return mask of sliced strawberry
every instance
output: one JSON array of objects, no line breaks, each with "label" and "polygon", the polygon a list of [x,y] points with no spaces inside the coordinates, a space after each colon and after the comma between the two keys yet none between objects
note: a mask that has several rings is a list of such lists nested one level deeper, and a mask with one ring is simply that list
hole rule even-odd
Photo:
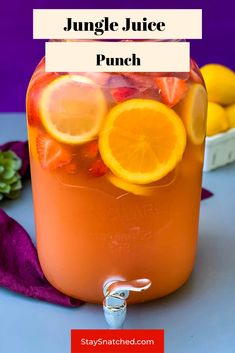
[{"label": "sliced strawberry", "polygon": [[175,77],[157,77],[156,76],[155,81],[159,90],[159,93],[162,99],[163,103],[171,107],[176,105],[180,100],[182,100],[186,93],[188,88],[187,83],[183,80],[179,78]]},{"label": "sliced strawberry", "polygon": [[54,72],[45,72],[45,58],[43,58],[38,65],[35,70],[32,77],[28,88],[27,95],[27,100],[26,104],[27,108],[27,115],[29,124],[33,126],[37,126],[41,123],[40,122],[39,101],[44,88],[51,82],[56,78],[60,75],[59,74]]},{"label": "sliced strawberry", "polygon": [[72,155],[68,148],[65,147],[60,144],[48,136],[42,133],[38,135],[36,142],[37,150],[39,158],[42,168],[52,170],[54,170],[63,166],[70,163],[72,159]]},{"label": "sliced strawberry", "polygon": [[68,174],[72,174],[73,175],[78,173],[79,169],[78,165],[77,164],[77,163],[72,161],[72,162],[64,166],[63,170]]},{"label": "sliced strawberry", "polygon": [[33,126],[38,126],[40,123],[40,117],[39,104],[40,98],[44,88],[51,82],[56,78],[58,77],[58,74],[54,73],[47,73],[42,71],[35,76],[33,76],[28,89],[27,94],[27,103],[26,101],[27,111],[28,123]]},{"label": "sliced strawberry", "polygon": [[101,159],[97,159],[94,163],[92,163],[91,167],[89,169],[90,174],[95,177],[100,177],[106,174],[108,170],[108,168]]},{"label": "sliced strawberry", "polygon": [[112,89],[111,93],[114,100],[118,103],[122,102],[130,98],[132,98],[137,95],[138,91],[136,88],[130,87],[118,87],[120,88],[116,88]]},{"label": "sliced strawberry", "polygon": [[96,158],[98,154],[99,150],[98,149],[98,141],[96,140],[88,143],[83,146],[82,147],[82,154],[85,158],[90,160]]}]

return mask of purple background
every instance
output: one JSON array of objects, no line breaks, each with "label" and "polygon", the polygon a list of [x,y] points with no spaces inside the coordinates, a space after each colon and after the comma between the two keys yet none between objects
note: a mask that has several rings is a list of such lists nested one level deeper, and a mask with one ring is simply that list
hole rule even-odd
[{"label": "purple background", "polygon": [[33,1],[27,0],[2,0],[0,11],[0,46],[1,50],[0,61],[0,80],[1,84],[0,101],[0,111],[25,111],[25,95],[29,79],[36,65],[44,53],[44,41],[37,41],[32,39],[32,8],[130,8],[203,8],[203,40],[192,41],[192,46],[191,53],[200,66],[206,63],[213,62],[221,63],[235,69],[234,47],[235,29],[235,4],[234,0],[213,1],[214,0],[199,0],[195,1],[191,0],[126,0],[113,1],[95,0],[86,1],[72,0],[37,0]]}]

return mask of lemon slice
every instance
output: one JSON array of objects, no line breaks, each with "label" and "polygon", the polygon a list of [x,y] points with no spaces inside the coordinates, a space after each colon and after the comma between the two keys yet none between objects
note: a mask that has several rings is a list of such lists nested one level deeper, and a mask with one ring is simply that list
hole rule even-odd
[{"label": "lemon slice", "polygon": [[146,99],[132,99],[115,106],[107,115],[103,128],[99,136],[99,147],[100,153],[105,164],[109,167],[113,174],[128,182],[136,184],[147,184],[161,179],[174,169],[177,164],[182,158],[186,143],[186,134],[184,126],[180,118],[172,109],[157,101]]},{"label": "lemon slice", "polygon": [[181,101],[176,108],[176,111],[182,119],[186,127],[187,132],[190,139],[195,145],[199,145],[203,143],[205,138],[206,130],[207,101],[207,93],[204,87],[200,84],[192,84],[184,100]]},{"label": "lemon slice", "polygon": [[69,144],[82,144],[94,138],[99,133],[107,110],[107,106],[105,98],[102,91],[91,79],[84,76],[76,75],[65,75],[56,79],[47,86],[42,93],[40,101],[40,113],[42,122],[48,133],[58,141]]}]

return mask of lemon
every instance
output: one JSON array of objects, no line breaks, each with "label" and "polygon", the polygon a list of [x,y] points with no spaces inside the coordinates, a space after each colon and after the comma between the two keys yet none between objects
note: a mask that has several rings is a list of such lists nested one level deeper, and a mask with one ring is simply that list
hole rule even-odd
[{"label": "lemon", "polygon": [[86,77],[78,75],[64,75],[49,83],[42,93],[39,106],[42,123],[49,134],[57,140],[57,141],[72,145],[81,144],[91,140],[99,134],[107,109],[107,105],[105,97],[101,89],[90,79]]},{"label": "lemon", "polygon": [[131,183],[138,184],[147,184],[161,179],[174,169],[182,158],[186,145],[186,132],[180,117],[176,114],[174,110],[159,102],[149,99],[130,99],[113,107],[106,117],[103,128],[99,136],[99,148],[102,159],[114,175]]},{"label": "lemon", "polygon": [[208,97],[209,101],[217,103],[224,105],[231,104],[235,103],[235,73],[231,70],[223,65],[215,64],[209,64],[201,67],[201,72],[205,81],[206,86],[208,93]]},{"label": "lemon", "polygon": [[226,113],[228,121],[230,128],[235,128],[235,104],[233,104],[227,107],[226,108]]},{"label": "lemon", "polygon": [[207,94],[205,88],[200,84],[196,83],[192,84],[188,91],[186,96],[175,108],[177,112],[182,119],[186,127],[189,137],[194,144],[199,145],[203,143],[205,137],[206,129],[206,124],[207,102]]},{"label": "lemon", "polygon": [[229,128],[229,124],[227,119],[226,112],[224,108],[218,104],[211,102],[208,103],[207,123],[207,136],[212,136],[222,132],[228,129]]}]

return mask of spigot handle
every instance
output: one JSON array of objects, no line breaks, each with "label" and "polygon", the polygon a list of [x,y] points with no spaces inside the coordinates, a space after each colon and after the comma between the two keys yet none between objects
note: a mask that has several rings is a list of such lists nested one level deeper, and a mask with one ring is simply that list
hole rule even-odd
[{"label": "spigot handle", "polygon": [[126,300],[129,295],[129,291],[140,292],[147,289],[151,286],[151,281],[148,279],[135,279],[137,280],[125,281],[111,281],[107,282],[104,286],[104,295],[105,297],[103,303],[104,314],[107,322],[110,328],[122,328],[126,317],[127,307]]},{"label": "spigot handle", "polygon": [[151,286],[151,281],[148,279],[135,279],[137,280],[125,281],[117,281],[110,283],[106,290],[106,296],[109,295],[113,295],[113,294],[122,292],[131,291],[140,292],[147,289]]}]

